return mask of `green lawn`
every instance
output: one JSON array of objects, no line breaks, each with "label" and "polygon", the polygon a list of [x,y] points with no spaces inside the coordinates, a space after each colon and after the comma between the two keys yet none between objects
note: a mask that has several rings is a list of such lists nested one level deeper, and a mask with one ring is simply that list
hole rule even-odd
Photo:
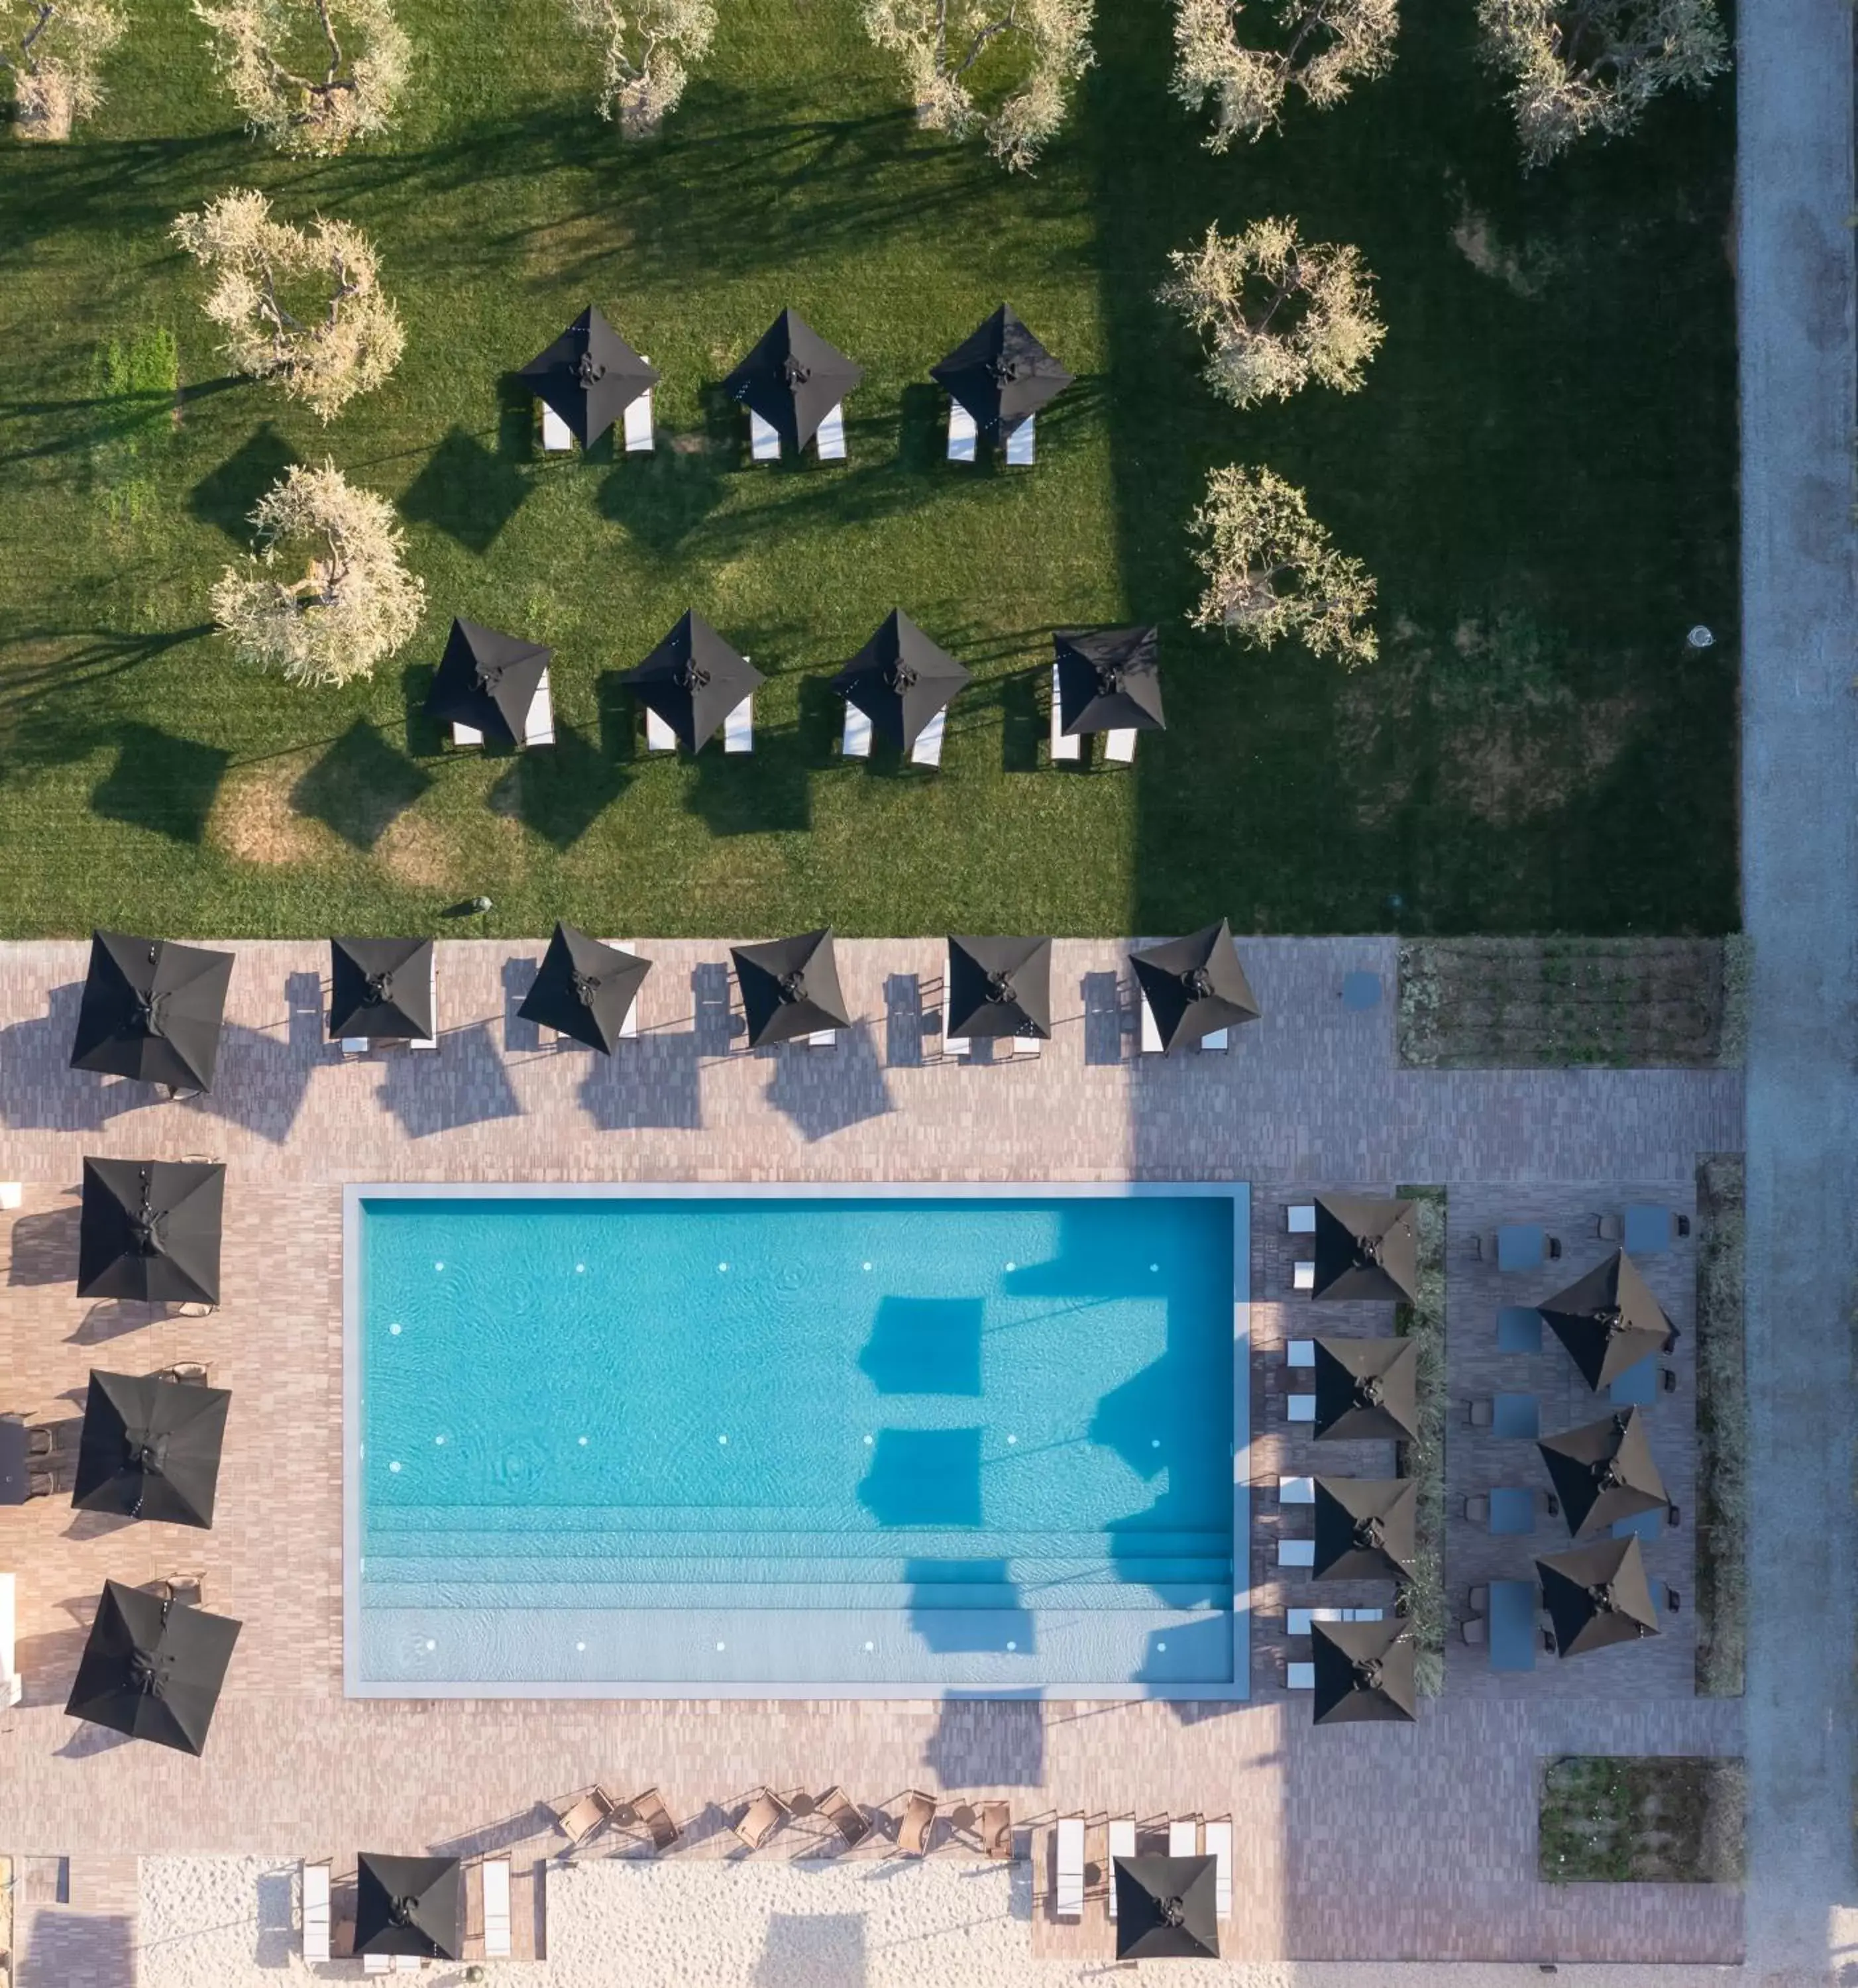
[{"label": "green lawn", "polygon": [[[66,148],[0,144],[0,923],[12,935],[119,926],[222,935],[424,927],[461,895],[490,894],[494,929],[534,933],[558,914],[622,933],[1034,929],[1074,933],[1177,930],[1226,911],[1241,928],[1717,931],[1735,925],[1735,384],[1729,240],[1732,88],[1657,106],[1642,137],[1524,180],[1505,112],[1469,59],[1470,0],[1410,6],[1394,72],[1326,116],[1293,106],[1283,133],[1215,160],[1167,93],[1167,8],[1103,0],[1097,64],[1065,136],[1029,180],[914,130],[849,0],[725,0],[714,52],[661,142],[628,148],[595,117],[581,52],[501,27],[519,15],[459,0],[402,0],[422,57],[396,138],[333,162],[282,162],[235,130],[182,9],[140,8],[103,117]],[[305,692],[243,672],[204,629],[207,590],[282,463],[323,454],[401,505],[431,611],[417,642],[370,685]],[[223,377],[193,270],[164,240],[173,215],[235,183],[265,188],[286,219],[325,210],[370,231],[410,335],[397,377],[323,429],[269,387]],[[1151,301],[1167,252],[1205,227],[1289,210],[1313,237],[1358,242],[1377,276],[1389,336],[1363,391],[1242,416],[1212,401],[1189,340]],[[1381,663],[1351,678],[1288,645],[1265,657],[1191,634],[1184,522],[1211,465],[1265,461],[1308,488],[1312,509],[1380,580]],[[1170,725],[1127,774],[1042,767],[1038,691],[1053,625],[1131,617],[1161,622]],[[657,457],[540,461],[510,374],[592,299],[664,370]],[[937,776],[839,765],[828,674],[897,604],[975,669]],[[1011,475],[946,465],[926,367],[1006,297],[1079,377],[1040,425],[1037,470]],[[754,469],[717,382],[784,303],[863,362],[846,468]],[[647,761],[614,679],[694,605],[768,671],[753,760]],[[559,746],[523,759],[444,756],[417,709],[454,611],[553,644]],[[100,347],[174,333],[185,392],[179,421],[111,435]],[[1701,656],[1682,637],[1700,620],[1719,636]]]}]

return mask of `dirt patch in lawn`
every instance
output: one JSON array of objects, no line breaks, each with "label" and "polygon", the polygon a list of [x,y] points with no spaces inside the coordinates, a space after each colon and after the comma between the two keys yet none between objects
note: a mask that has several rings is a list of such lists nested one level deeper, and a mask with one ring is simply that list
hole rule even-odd
[{"label": "dirt patch in lawn", "polygon": [[268,867],[329,860],[341,854],[340,841],[323,824],[297,810],[292,796],[314,757],[309,752],[281,756],[229,772],[221,785],[208,818],[207,833],[211,844],[235,860]]},{"label": "dirt patch in lawn", "polygon": [[1739,1885],[1743,1876],[1746,1785],[1741,1759],[1686,1756],[1656,1757],[1567,1756],[1549,1759],[1543,1766],[1539,1808],[1539,1875],[1545,1883],[1646,1882]]},{"label": "dirt patch in lawn", "polygon": [[443,829],[413,814],[404,813],[396,817],[382,833],[375,847],[374,854],[397,883],[410,888],[446,891],[459,888],[462,867]]}]

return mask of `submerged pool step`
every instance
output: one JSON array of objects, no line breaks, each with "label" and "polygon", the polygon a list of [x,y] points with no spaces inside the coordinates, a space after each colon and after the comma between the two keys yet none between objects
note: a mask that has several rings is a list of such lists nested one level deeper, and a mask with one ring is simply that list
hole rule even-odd
[{"label": "submerged pool step", "polygon": [[1063,1508],[1052,1513],[1016,1510],[1006,1498],[987,1500],[984,1524],[969,1524],[925,1513],[922,1523],[848,1524],[835,1506],[772,1502],[765,1505],[675,1506],[635,1501],[617,1504],[581,1503],[564,1489],[558,1500],[548,1503],[536,1492],[535,1502],[502,1506],[398,1502],[397,1497],[369,1500],[366,1519],[370,1534],[522,1535],[552,1538],[562,1533],[696,1533],[740,1540],[751,1535],[821,1534],[847,1540],[919,1540],[1000,1537],[1120,1538],[1228,1538],[1230,1521],[1224,1511],[1181,1513],[1171,1523],[1143,1523],[1133,1514],[1128,1523],[1067,1524]]},{"label": "submerged pool step", "polygon": [[364,1556],[363,1571],[373,1582],[479,1581],[562,1584],[661,1581],[703,1583],[931,1581],[986,1581],[1028,1586],[1060,1582],[1112,1584],[1133,1579],[1231,1580],[1232,1564],[1229,1555],[1144,1554],[1111,1557],[1101,1553],[914,1556],[892,1554],[846,1556],[829,1551],[782,1555],[604,1552],[573,1557],[521,1554],[441,1555],[374,1552]]},{"label": "submerged pool step", "polygon": [[1133,1582],[1086,1585],[1057,1582],[1039,1587],[989,1583],[673,1582],[547,1584],[474,1582],[374,1584],[364,1579],[361,1592],[366,1605],[438,1610],[574,1611],[589,1608],[613,1611],[765,1609],[771,1610],[867,1610],[910,1612],[972,1609],[1032,1611],[1055,1607],[1150,1612],[1158,1606],[1226,1608],[1231,1604],[1230,1577],[1222,1582]]},{"label": "submerged pool step", "polygon": [[616,1556],[672,1560],[835,1560],[1099,1559],[1112,1561],[1149,1558],[1230,1559],[1233,1547],[1230,1530],[1075,1530],[1003,1526],[969,1529],[887,1527],[859,1530],[796,1525],[735,1529],[721,1516],[706,1527],[661,1526],[656,1513],[560,1508],[550,1513],[550,1526],[506,1530],[399,1524],[397,1514],[370,1513],[366,1546],[370,1557],[555,1559],[573,1563]]}]

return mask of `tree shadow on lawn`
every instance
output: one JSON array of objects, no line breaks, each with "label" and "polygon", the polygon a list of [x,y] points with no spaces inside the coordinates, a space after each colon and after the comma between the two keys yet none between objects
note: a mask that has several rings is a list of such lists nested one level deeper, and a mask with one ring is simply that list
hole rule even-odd
[{"label": "tree shadow on lawn", "polygon": [[198,200],[202,184],[216,186],[236,178],[250,156],[250,141],[242,130],[228,130],[188,137],[113,140],[89,136],[76,144],[24,146],[9,141],[6,198],[0,205],[0,265],[30,255],[34,244],[46,235],[104,232],[113,237],[159,238],[180,209]]},{"label": "tree shadow on lawn", "polygon": [[395,820],[420,799],[433,783],[429,775],[386,742],[370,722],[359,718],[297,782],[290,797],[294,810],[320,821],[354,847],[371,850]]},{"label": "tree shadow on lawn", "polygon": [[242,547],[248,548],[253,538],[252,514],[258,502],[299,459],[286,440],[269,420],[262,423],[228,458],[194,485],[187,497],[187,510],[195,519],[222,530]]}]

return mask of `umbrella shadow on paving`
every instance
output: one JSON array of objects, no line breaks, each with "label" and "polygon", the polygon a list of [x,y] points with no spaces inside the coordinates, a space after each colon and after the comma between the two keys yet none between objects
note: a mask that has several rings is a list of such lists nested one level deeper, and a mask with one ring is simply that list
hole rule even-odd
[{"label": "umbrella shadow on paving", "polygon": [[153,1325],[164,1322],[168,1316],[166,1306],[132,1300],[108,1298],[93,1302],[77,1327],[66,1337],[66,1344],[86,1345],[103,1344]]},{"label": "umbrella shadow on paving", "polygon": [[444,1036],[436,1054],[397,1053],[386,1059],[378,1097],[411,1138],[424,1138],[470,1125],[520,1117],[522,1111],[487,1023],[479,1023]]},{"label": "umbrella shadow on paving", "polygon": [[916,1068],[924,1063],[924,1006],[920,977],[914,974],[893,974],[885,982],[885,1064],[892,1068]]},{"label": "umbrella shadow on paving", "polygon": [[985,1696],[945,1696],[939,1702],[936,1727],[923,1748],[922,1765],[934,1772],[944,1787],[954,1788],[978,1786],[1042,1787],[1046,1780],[1046,1717],[1041,1690],[1033,1687],[1021,1692],[991,1691]]},{"label": "umbrella shadow on paving", "polygon": [[231,455],[194,485],[187,497],[187,509],[194,519],[223,531],[243,549],[250,549],[253,533],[252,514],[258,502],[299,459],[294,450],[269,421],[262,423]]},{"label": "umbrella shadow on paving", "polygon": [[400,508],[407,518],[441,531],[467,550],[480,556],[485,554],[529,495],[529,482],[515,465],[461,426],[454,426],[441,440],[400,499]]},{"label": "umbrella shadow on paving", "polygon": [[623,1043],[611,1057],[587,1052],[589,1067],[578,1094],[581,1106],[600,1130],[606,1131],[642,1129],[701,1130],[703,1124],[700,1076],[701,1056],[695,1033],[687,1032],[646,1033]]},{"label": "umbrella shadow on paving", "polygon": [[774,1051],[775,1069],[766,1097],[808,1141],[814,1141],[895,1110],[868,1025],[860,1022],[839,1030],[836,1044],[830,1050],[816,1050],[798,1044],[782,1045]]},{"label": "umbrella shadow on paving", "polygon": [[863,1988],[870,1978],[867,1925],[863,1915],[851,1914],[813,1915],[773,1912],[767,1919],[765,1944],[748,1979],[754,1988]]},{"label": "umbrella shadow on paving", "polygon": [[505,1055],[539,1053],[542,1049],[540,1025],[522,1016],[520,1006],[529,994],[542,962],[537,956],[527,956],[505,960],[500,978],[505,997],[503,1049]]},{"label": "umbrella shadow on paving", "polygon": [[73,982],[49,990],[47,1015],[0,1028],[0,1070],[5,1071],[5,1085],[0,1085],[0,1124],[15,1130],[94,1131],[130,1111],[162,1108],[157,1095],[146,1086],[68,1068],[83,997],[83,984]]},{"label": "umbrella shadow on paving", "polygon": [[721,505],[728,488],[724,458],[706,434],[660,439],[665,445],[649,453],[625,456],[600,486],[598,502],[601,516],[622,526],[637,544],[654,556],[666,559],[676,553]]},{"label": "umbrella shadow on paving", "polygon": [[735,1013],[729,968],[716,962],[698,965],[691,972],[691,983],[694,1006],[692,1038],[698,1056],[718,1057],[730,1054],[736,1034],[746,1032],[746,1022]]},{"label": "umbrella shadow on paving", "polygon": [[521,752],[489,794],[492,810],[515,815],[558,851],[567,851],[587,833],[605,810],[623,796],[633,776],[613,764],[582,732],[558,723],[554,746]]},{"label": "umbrella shadow on paving", "polygon": [[12,1226],[8,1284],[14,1288],[73,1282],[77,1271],[81,1211],[76,1203],[58,1209],[19,1215]]},{"label": "umbrella shadow on paving", "polygon": [[1084,975],[1080,988],[1084,1016],[1084,1057],[1086,1066],[1098,1067],[1119,1064],[1122,1060],[1123,1017],[1120,979],[1116,972],[1103,972]]},{"label": "umbrella shadow on paving", "polygon": [[359,718],[299,779],[289,796],[293,809],[323,823],[353,847],[370,851],[398,816],[416,803],[432,784],[431,776],[390,744],[370,722]]},{"label": "umbrella shadow on paving", "polygon": [[[302,1105],[313,1070],[323,1058],[320,1036],[310,1045],[233,1023],[222,1026],[215,1089],[200,1097],[181,1102],[176,1108],[198,1117],[234,1123],[276,1145],[289,1138]],[[203,1127],[201,1137],[211,1143]]]},{"label": "umbrella shadow on paving", "polygon": [[202,841],[211,811],[231,757],[225,749],[132,720],[114,728],[118,751],[114,765],[91,791],[90,806],[101,817],[165,835],[175,841],[197,844]]}]

